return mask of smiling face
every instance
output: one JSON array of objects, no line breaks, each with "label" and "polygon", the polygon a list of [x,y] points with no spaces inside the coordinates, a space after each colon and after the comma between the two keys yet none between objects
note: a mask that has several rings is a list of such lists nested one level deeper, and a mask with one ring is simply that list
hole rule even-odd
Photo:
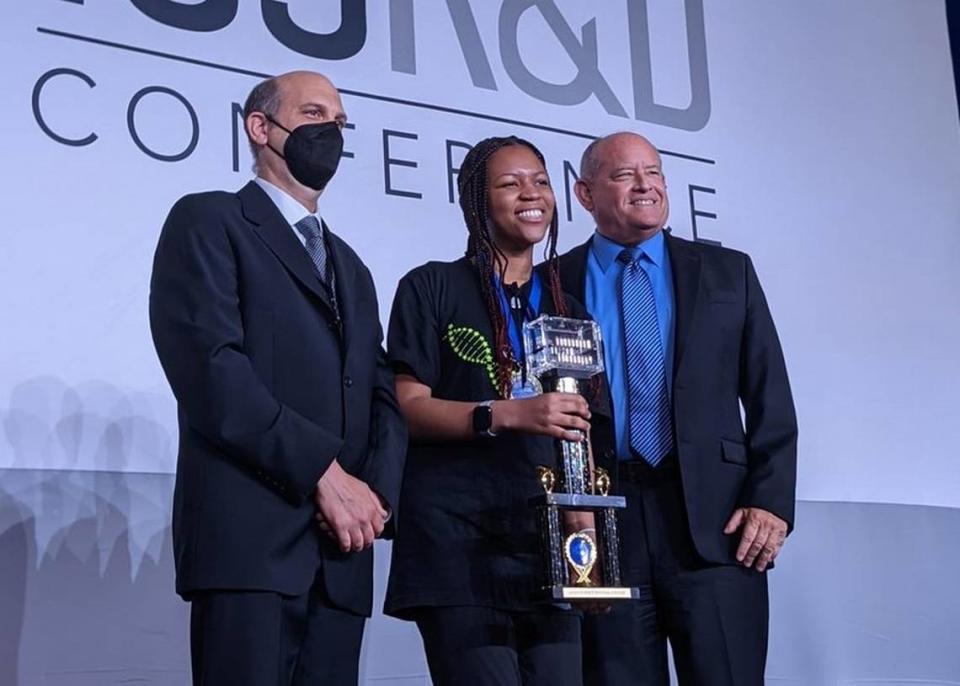
[{"label": "smiling face", "polygon": [[622,245],[634,245],[645,240],[660,231],[666,223],[669,213],[669,205],[660,157],[655,147],[644,138],[635,134],[617,134],[599,142],[587,175],[576,183],[575,192],[583,207],[594,216],[599,233]]},{"label": "smiling face", "polygon": [[541,241],[546,234],[555,210],[555,197],[544,165],[533,151],[525,145],[510,145],[500,149],[489,158],[486,169],[488,203],[494,241],[506,253],[523,252]]}]

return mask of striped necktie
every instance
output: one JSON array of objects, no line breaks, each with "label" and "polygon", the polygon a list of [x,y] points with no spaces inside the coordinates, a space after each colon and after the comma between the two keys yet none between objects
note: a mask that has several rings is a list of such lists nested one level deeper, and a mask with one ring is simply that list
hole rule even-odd
[{"label": "striped necktie", "polygon": [[305,239],[305,247],[314,264],[321,281],[325,287],[330,298],[335,314],[339,315],[339,311],[336,297],[335,276],[333,266],[329,261],[321,225],[315,215],[308,215],[294,225],[297,230]]},{"label": "striped necktie", "polygon": [[616,257],[624,266],[621,278],[621,295],[620,300],[623,325],[628,388],[629,426],[629,441],[631,449],[652,466],[656,466],[673,450],[674,442],[670,404],[667,387],[663,351],[658,323],[656,303],[650,278],[640,264],[645,254],[634,255],[634,250],[625,249]]}]

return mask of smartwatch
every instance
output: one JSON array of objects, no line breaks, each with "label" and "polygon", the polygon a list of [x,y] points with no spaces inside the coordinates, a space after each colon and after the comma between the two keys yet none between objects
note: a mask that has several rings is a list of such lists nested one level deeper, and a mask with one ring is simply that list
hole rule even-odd
[{"label": "smartwatch", "polygon": [[497,434],[491,430],[492,424],[492,408],[493,400],[487,400],[477,404],[473,410],[472,419],[474,434],[479,437],[495,437]]}]

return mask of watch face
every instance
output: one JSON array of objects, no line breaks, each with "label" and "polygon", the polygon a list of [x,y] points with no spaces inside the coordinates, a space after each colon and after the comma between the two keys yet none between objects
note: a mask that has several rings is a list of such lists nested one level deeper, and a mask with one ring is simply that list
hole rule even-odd
[{"label": "watch face", "polygon": [[492,425],[492,408],[488,405],[477,405],[473,411],[473,428],[475,433],[481,434],[489,431]]}]

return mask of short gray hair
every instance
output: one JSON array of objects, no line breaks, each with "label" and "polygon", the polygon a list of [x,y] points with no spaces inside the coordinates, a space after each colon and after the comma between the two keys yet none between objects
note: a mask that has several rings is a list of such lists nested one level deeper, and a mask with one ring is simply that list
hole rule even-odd
[{"label": "short gray hair", "polygon": [[[244,123],[252,112],[261,112],[270,117],[275,118],[280,108],[281,102],[281,91],[278,77],[272,77],[258,83],[251,91],[246,100],[243,109],[243,118]],[[254,159],[254,172],[257,168],[258,146],[251,139],[247,139]]]},{"label": "short gray hair", "polygon": [[601,145],[609,136],[605,136],[596,139],[591,142],[584,151],[581,158],[579,172],[579,178],[585,180],[591,179],[596,172],[599,165],[599,149]]},{"label": "short gray hair", "polygon": [[632,131],[618,131],[598,138],[592,141],[583,152],[580,163],[579,178],[585,180],[591,179],[596,173],[600,165],[600,151],[603,144],[614,137],[626,135],[634,136],[646,141],[652,146],[652,143],[642,135]]}]

